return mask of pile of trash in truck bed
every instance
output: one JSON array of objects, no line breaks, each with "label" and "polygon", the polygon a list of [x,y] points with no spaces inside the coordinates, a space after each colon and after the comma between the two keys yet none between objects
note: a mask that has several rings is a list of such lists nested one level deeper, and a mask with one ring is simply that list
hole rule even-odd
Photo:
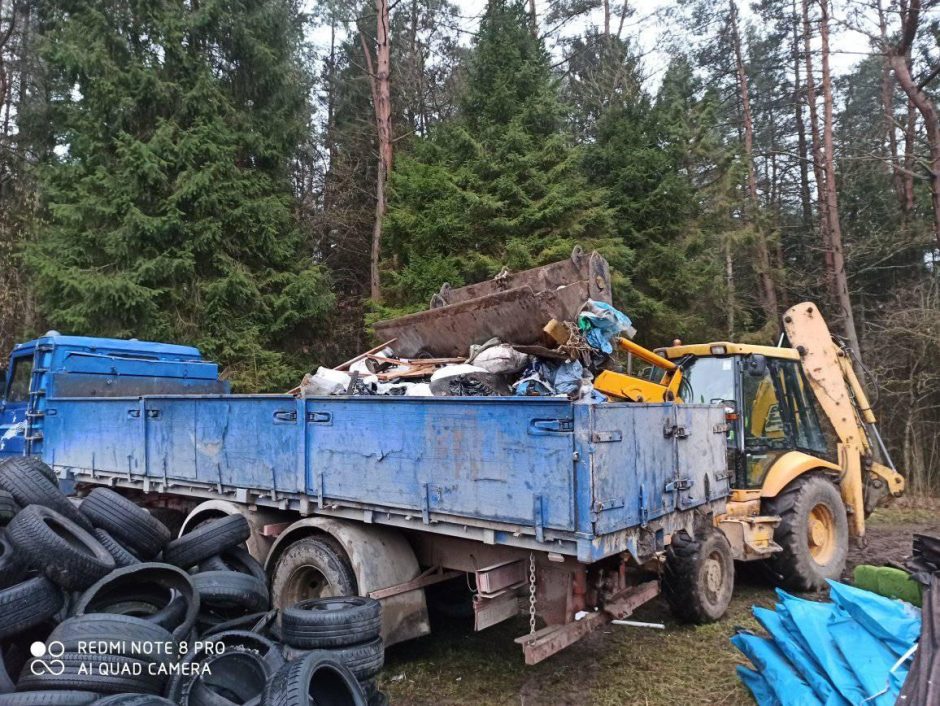
[{"label": "pile of trash in truck bed", "polygon": [[432,301],[430,310],[377,323],[374,330],[388,341],[332,369],[321,367],[307,376],[293,392],[303,397],[342,395],[459,396],[563,396],[574,401],[602,402],[607,398],[593,389],[594,374],[612,365],[613,338],[635,336],[631,320],[611,304],[609,272],[606,261],[596,252],[587,255],[577,247],[569,260],[514,274],[503,272],[491,281],[452,290],[446,283]]}]

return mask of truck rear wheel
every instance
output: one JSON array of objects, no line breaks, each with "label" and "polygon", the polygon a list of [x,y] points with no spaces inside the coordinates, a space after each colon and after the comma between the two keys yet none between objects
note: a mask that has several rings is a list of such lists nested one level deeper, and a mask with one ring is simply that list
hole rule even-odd
[{"label": "truck rear wheel", "polygon": [[848,551],[848,524],[845,506],[837,487],[825,476],[814,474],[798,478],[776,497],[765,501],[765,513],[779,516],[781,520],[773,538],[783,549],[770,559],[770,566],[783,586],[796,591],[811,591],[825,588],[827,579],[839,579],[844,569]]},{"label": "truck rear wheel", "polygon": [[291,543],[277,558],[272,571],[272,603],[275,608],[287,608],[307,599],[346,596],[354,596],[358,593],[355,575],[346,554],[333,539],[323,536],[308,536]]},{"label": "truck rear wheel", "polygon": [[721,531],[709,527],[693,537],[683,530],[674,534],[667,550],[667,558],[663,582],[663,593],[674,616],[686,623],[703,624],[717,621],[724,615],[730,603],[734,585],[734,564],[730,546]]}]

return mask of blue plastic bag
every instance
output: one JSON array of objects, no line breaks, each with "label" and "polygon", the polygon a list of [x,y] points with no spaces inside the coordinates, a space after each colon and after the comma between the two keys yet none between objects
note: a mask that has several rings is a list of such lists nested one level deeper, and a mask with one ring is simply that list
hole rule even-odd
[{"label": "blue plastic bag", "polygon": [[627,316],[608,303],[588,299],[578,317],[578,325],[590,346],[609,355],[614,351],[611,342],[613,337],[625,332],[630,339],[635,333],[632,322]]}]

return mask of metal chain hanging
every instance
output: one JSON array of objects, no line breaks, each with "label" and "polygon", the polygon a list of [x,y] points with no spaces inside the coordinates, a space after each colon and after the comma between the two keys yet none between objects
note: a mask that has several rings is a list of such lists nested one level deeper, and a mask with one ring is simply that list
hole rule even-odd
[{"label": "metal chain hanging", "polygon": [[529,618],[530,634],[536,633],[536,568],[534,552],[530,552],[529,563]]}]

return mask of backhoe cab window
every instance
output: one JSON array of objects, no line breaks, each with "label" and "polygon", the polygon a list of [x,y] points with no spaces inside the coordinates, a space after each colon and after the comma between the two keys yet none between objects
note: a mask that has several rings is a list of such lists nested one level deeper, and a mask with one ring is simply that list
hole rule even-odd
[{"label": "backhoe cab window", "polygon": [[683,382],[680,396],[685,403],[710,404],[727,404],[733,407],[735,398],[734,377],[734,358],[714,358],[704,357],[696,359],[687,367],[683,371]]},{"label": "backhoe cab window", "polygon": [[31,357],[23,357],[15,360],[10,388],[7,397],[7,401],[12,402],[22,402],[27,400],[29,394],[33,365],[33,361]]}]

